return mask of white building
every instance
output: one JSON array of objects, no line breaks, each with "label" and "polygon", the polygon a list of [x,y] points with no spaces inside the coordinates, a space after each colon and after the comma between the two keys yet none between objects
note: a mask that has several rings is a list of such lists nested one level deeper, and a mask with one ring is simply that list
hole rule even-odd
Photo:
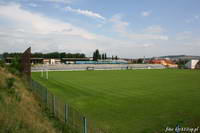
[{"label": "white building", "polygon": [[195,69],[199,61],[200,60],[191,60],[185,64],[185,67],[189,69]]},{"label": "white building", "polygon": [[50,64],[61,64],[61,60],[59,59],[50,59]]},{"label": "white building", "polygon": [[43,64],[61,64],[61,60],[59,59],[43,59]]}]

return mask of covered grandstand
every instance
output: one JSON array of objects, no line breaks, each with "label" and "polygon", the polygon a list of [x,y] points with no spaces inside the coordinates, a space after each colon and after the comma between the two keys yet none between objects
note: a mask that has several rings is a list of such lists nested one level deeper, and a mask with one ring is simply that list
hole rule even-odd
[{"label": "covered grandstand", "polygon": [[116,70],[133,69],[163,69],[166,67],[160,64],[61,64],[57,65],[55,64],[53,65],[36,65],[32,67],[32,72],[40,71],[46,69],[44,70],[55,71],[65,71],[82,70],[112,70]]},{"label": "covered grandstand", "polygon": [[185,64],[185,67],[188,69],[200,69],[200,60],[191,60],[189,61]]},{"label": "covered grandstand", "polygon": [[96,61],[76,61],[76,64],[128,64],[128,62],[124,60],[100,60]]}]

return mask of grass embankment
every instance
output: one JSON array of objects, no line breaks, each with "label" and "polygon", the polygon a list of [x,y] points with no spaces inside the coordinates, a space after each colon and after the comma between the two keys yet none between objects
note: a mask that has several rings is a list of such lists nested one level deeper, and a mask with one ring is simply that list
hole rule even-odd
[{"label": "grass embankment", "polygon": [[11,74],[7,71],[4,69],[0,67],[0,133],[54,133],[58,132],[54,125],[45,114],[39,105],[39,102],[35,100],[33,94],[28,91],[27,87],[21,79]]},{"label": "grass embankment", "polygon": [[80,110],[90,118],[96,121],[99,127],[112,127],[114,133],[159,133],[164,132],[167,126],[174,128],[178,123],[182,127],[195,127],[200,126],[200,71],[192,70],[178,70],[168,69],[164,70],[133,70],[111,71],[87,71],[65,72],[49,72],[49,80],[40,77],[40,73],[33,73],[33,78],[44,85],[57,95],[68,103],[74,106]]}]

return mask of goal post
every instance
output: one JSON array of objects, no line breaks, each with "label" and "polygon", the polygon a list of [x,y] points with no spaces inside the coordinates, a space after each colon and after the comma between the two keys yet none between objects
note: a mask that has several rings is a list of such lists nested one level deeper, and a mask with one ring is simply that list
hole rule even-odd
[{"label": "goal post", "polygon": [[49,78],[48,69],[46,69],[46,79],[48,79]]},{"label": "goal post", "polygon": [[41,73],[41,78],[45,77],[44,76],[44,70],[42,68]]}]

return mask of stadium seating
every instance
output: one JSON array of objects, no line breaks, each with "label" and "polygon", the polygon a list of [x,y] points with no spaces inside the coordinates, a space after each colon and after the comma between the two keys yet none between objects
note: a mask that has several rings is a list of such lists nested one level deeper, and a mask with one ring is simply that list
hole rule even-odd
[{"label": "stadium seating", "polygon": [[114,70],[131,69],[164,69],[165,67],[163,65],[159,64],[55,64],[53,65],[38,65],[32,66],[32,72],[37,71],[45,70],[52,71],[64,71],[81,70],[87,70],[89,68],[94,68],[94,70]]}]

